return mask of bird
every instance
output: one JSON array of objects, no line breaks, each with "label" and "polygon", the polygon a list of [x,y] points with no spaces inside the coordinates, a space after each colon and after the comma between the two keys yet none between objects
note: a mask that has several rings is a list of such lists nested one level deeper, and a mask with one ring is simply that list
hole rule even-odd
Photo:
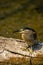
[{"label": "bird", "polygon": [[25,27],[19,30],[13,31],[15,32],[19,32],[20,33],[23,40],[27,43],[28,47],[30,47],[34,45],[35,44],[37,44],[37,35],[36,31],[32,28],[28,27]]}]

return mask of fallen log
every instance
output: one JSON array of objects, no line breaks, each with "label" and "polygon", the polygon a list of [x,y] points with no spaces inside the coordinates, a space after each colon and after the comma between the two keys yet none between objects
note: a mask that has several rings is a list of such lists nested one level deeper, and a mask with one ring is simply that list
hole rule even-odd
[{"label": "fallen log", "polygon": [[28,64],[33,65],[38,65],[41,64],[39,65],[43,64],[43,43],[40,43],[40,41],[36,47],[33,47],[34,51],[33,50],[31,54],[28,47],[26,50],[27,45],[24,40],[17,39],[11,38],[0,37],[0,65],[2,64],[3,65],[3,63],[9,63],[7,64],[11,63],[11,65],[13,64],[17,65],[15,64],[20,65],[30,65]]}]

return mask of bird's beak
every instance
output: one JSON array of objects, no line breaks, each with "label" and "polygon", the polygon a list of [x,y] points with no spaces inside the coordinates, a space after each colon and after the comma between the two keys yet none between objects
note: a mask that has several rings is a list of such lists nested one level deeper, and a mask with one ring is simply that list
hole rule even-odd
[{"label": "bird's beak", "polygon": [[23,29],[19,29],[21,30],[16,30],[12,32],[14,33],[18,33],[16,32],[23,33]]},{"label": "bird's beak", "polygon": [[24,32],[22,28],[21,30],[20,28],[19,33],[23,33]]},{"label": "bird's beak", "polygon": [[19,30],[15,30],[15,31],[12,32],[14,33],[21,32]]},{"label": "bird's beak", "polygon": [[19,33],[24,33],[24,31],[19,31]]}]

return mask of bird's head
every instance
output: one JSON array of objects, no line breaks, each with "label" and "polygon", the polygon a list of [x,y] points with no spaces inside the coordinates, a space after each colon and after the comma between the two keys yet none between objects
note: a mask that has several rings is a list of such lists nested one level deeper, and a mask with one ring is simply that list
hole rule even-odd
[{"label": "bird's head", "polygon": [[26,34],[33,35],[34,40],[37,39],[37,35],[35,30],[31,28],[27,27],[25,27],[19,30],[14,31],[14,33],[18,32],[22,34]]}]

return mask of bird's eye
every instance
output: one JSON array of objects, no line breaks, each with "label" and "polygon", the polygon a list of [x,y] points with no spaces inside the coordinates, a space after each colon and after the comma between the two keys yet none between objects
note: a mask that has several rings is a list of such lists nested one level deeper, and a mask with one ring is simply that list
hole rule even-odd
[{"label": "bird's eye", "polygon": [[19,30],[22,31],[23,31],[23,29]]}]

